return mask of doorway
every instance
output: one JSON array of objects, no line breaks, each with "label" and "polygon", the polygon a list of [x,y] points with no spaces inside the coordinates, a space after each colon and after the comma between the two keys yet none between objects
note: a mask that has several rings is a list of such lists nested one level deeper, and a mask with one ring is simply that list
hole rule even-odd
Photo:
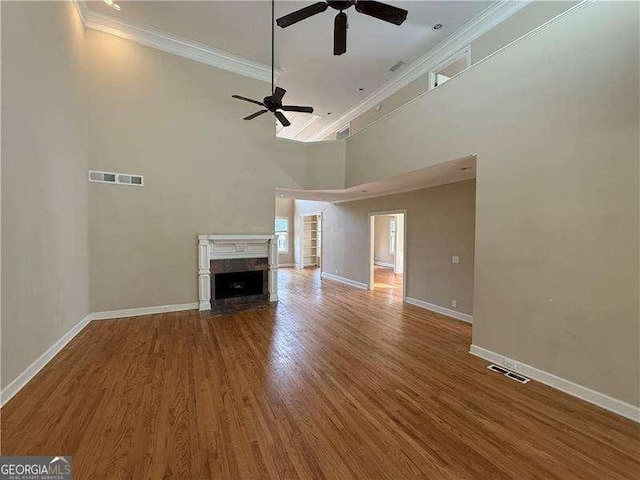
[{"label": "doorway", "polygon": [[406,210],[396,210],[395,211],[375,212],[369,213],[370,235],[370,262],[369,289],[386,293],[389,297],[403,301],[406,296],[405,290],[406,282],[405,268],[406,258],[405,254],[406,232]]}]

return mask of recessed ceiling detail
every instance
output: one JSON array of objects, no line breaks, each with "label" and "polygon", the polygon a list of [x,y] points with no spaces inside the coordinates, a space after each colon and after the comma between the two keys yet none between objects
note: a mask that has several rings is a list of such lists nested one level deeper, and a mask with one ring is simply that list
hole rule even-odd
[{"label": "recessed ceiling detail", "polygon": [[[426,1],[391,1],[384,2],[411,12],[401,27],[355,12],[349,16],[349,46],[346,55],[332,56],[333,15],[316,15],[304,20],[304,28],[276,29],[276,57],[278,85],[288,91],[288,102],[298,105],[313,105],[318,112],[332,112],[331,116],[323,115],[318,121],[310,122],[301,115],[289,128],[298,132],[295,139],[302,141],[319,141],[427,72],[430,67],[440,62],[527,5],[528,1],[487,0],[470,2],[454,0]],[[85,2],[76,0],[85,26],[125,38],[184,57],[264,81],[270,81],[270,45],[264,41],[270,30],[270,1],[119,1],[122,11],[115,11],[101,0]],[[275,6],[276,18],[318,1],[296,2],[277,0]],[[401,59],[406,63],[393,73],[388,69]],[[435,32],[433,26],[437,22],[444,26]],[[365,86],[365,95],[357,86]]]},{"label": "recessed ceiling detail", "polygon": [[306,190],[277,188],[276,193],[282,198],[290,198],[337,203],[413,191],[475,178],[476,155],[472,155],[397,175],[378,181],[357,185],[343,189]]}]

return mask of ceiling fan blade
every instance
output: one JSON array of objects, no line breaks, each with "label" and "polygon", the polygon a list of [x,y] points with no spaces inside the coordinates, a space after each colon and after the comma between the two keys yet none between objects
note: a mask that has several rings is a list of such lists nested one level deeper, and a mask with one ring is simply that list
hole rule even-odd
[{"label": "ceiling fan blade", "polygon": [[401,25],[406,19],[408,12],[406,10],[386,4],[375,1],[365,0],[358,0],[355,6],[357,11],[366,15],[397,25]]},{"label": "ceiling fan blade", "polygon": [[286,92],[286,90],[280,87],[276,87],[274,92],[271,97],[273,103],[277,105],[281,105],[282,99]]},{"label": "ceiling fan blade", "polygon": [[287,27],[312,16],[325,11],[328,7],[328,4],[326,2],[322,1],[295,11],[276,20],[277,25],[283,28]]},{"label": "ceiling fan blade", "polygon": [[243,100],[254,104],[261,105],[262,107],[263,103],[262,102],[238,95],[232,95],[232,97],[238,99]]},{"label": "ceiling fan blade", "polygon": [[274,113],[277,118],[284,127],[287,127],[291,125],[291,124],[287,119],[281,112],[278,111],[274,112]]},{"label": "ceiling fan blade", "polygon": [[314,110],[313,107],[303,106],[283,106],[282,105],[281,110],[285,111],[296,112],[309,113],[313,113]]},{"label": "ceiling fan blade", "polygon": [[341,12],[336,15],[334,23],[334,55],[341,55],[346,52],[347,34],[347,15],[343,12]]},{"label": "ceiling fan blade", "polygon": [[256,112],[246,117],[244,117],[244,120],[251,120],[267,112],[269,110],[264,109],[263,110]]}]

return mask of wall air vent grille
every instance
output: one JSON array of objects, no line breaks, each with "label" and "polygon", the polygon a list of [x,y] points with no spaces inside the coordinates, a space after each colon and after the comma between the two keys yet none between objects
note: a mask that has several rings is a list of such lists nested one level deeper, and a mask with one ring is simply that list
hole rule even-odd
[{"label": "wall air vent grille", "polygon": [[389,70],[390,72],[394,72],[403,66],[405,63],[404,61],[400,60],[390,67]]},{"label": "wall air vent grille", "polygon": [[494,364],[493,364],[486,368],[488,368],[488,369],[498,373],[500,373],[504,375],[508,373],[509,371],[501,367]]},{"label": "wall air vent grille", "polygon": [[521,375],[512,372],[508,372],[508,373],[504,375],[511,379],[519,382],[524,384],[529,383],[530,379]]},{"label": "wall air vent grille", "polygon": [[106,183],[123,185],[142,186],[144,185],[143,176],[130,174],[89,170],[89,181],[97,183]]}]

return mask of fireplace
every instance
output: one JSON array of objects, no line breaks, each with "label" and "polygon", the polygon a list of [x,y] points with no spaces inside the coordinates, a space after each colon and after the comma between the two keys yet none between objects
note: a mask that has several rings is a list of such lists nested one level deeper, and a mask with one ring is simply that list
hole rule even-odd
[{"label": "fireplace", "polygon": [[219,310],[222,306],[255,303],[265,303],[269,302],[268,277],[269,266],[267,257],[252,258],[214,259],[210,261],[211,283],[211,310]]},{"label": "fireplace", "polygon": [[262,271],[252,271],[250,272],[236,272],[216,274],[213,281],[214,289],[212,297],[216,301],[232,298],[253,296],[257,295],[264,296],[264,276]]},{"label": "fireplace", "polygon": [[200,310],[222,311],[226,307],[232,307],[244,304],[266,303],[277,301],[277,253],[274,235],[199,235],[198,268]]}]

